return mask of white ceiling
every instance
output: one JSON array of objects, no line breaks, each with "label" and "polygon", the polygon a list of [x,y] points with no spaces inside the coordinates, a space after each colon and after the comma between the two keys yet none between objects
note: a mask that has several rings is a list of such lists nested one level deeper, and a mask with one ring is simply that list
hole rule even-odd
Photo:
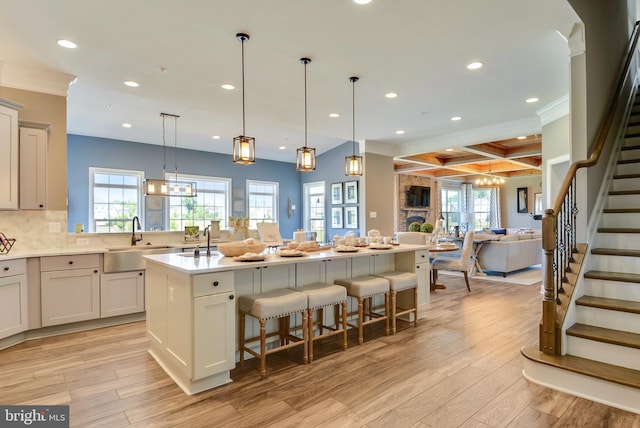
[{"label": "white ceiling", "polygon": [[[373,0],[369,5],[357,5],[351,0],[106,0],[0,0],[0,85],[19,87],[16,70],[61,73],[78,76],[68,93],[68,133],[162,145],[161,111],[178,115],[178,146],[230,154],[232,137],[241,134],[241,44],[234,35],[244,31],[252,37],[245,45],[246,83],[246,134],[256,138],[257,157],[294,162],[296,148],[303,144],[304,115],[303,92],[304,67],[298,60],[305,55],[313,59],[307,70],[309,144],[322,153],[351,138],[352,128],[350,75],[361,77],[356,86],[356,139],[389,144],[396,155],[420,141],[433,141],[442,136],[506,122],[531,120],[537,110],[569,93],[569,57],[566,42],[557,32],[567,33],[578,19],[565,0]],[[57,46],[57,39],[70,39],[79,45],[74,51]],[[467,71],[466,64],[479,60],[486,65],[478,71]],[[138,89],[123,86],[125,79],[140,82]],[[225,91],[219,86],[224,83],[236,84],[237,90]],[[525,104],[524,99],[535,96],[541,99],[537,104]],[[389,90],[399,94],[394,100],[383,97]],[[457,114],[464,118],[456,123],[449,119]],[[328,113],[340,113],[340,117],[332,120]],[[132,123],[132,128],[122,128],[122,122]]]}]

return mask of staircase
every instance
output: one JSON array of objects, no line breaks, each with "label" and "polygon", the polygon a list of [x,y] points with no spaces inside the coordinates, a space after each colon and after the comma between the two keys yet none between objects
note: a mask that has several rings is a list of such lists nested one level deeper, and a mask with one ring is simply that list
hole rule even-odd
[{"label": "staircase", "polygon": [[[559,356],[541,354],[536,348],[523,348],[523,354],[529,359],[525,364],[525,376],[530,377],[540,384],[540,379],[547,379],[549,386],[569,392],[576,395],[635,412],[640,414],[640,96],[638,96],[631,112],[624,143],[618,157],[616,168],[596,235],[590,244],[590,254],[585,258],[587,269],[577,290],[571,325],[566,330],[566,341],[562,344],[567,355]],[[547,373],[541,373],[542,367],[531,367],[530,360],[547,366]]]}]

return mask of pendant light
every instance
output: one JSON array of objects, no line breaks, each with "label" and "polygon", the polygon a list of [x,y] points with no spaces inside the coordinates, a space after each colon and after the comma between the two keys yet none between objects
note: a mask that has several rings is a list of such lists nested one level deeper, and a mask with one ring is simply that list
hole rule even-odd
[{"label": "pendant light", "polygon": [[345,156],[345,176],[363,176],[363,160],[362,156],[356,155],[355,126],[355,83],[360,79],[354,76],[349,78],[349,79],[352,84],[352,156]]},{"label": "pendant light", "polygon": [[491,163],[489,163],[489,169],[488,174],[481,178],[477,178],[474,183],[478,186],[495,186],[500,185],[505,183],[505,178],[497,176],[492,174],[491,167]]},{"label": "pendant light", "polygon": [[241,42],[242,48],[242,134],[233,139],[233,162],[246,165],[255,163],[255,138],[246,136],[245,133],[245,78],[244,55],[244,43],[250,39],[250,35],[243,33],[237,33],[236,38]]},{"label": "pendant light", "polygon": [[[150,196],[161,196],[165,197],[169,196],[192,197],[197,196],[197,186],[195,182],[182,182],[178,180],[177,157],[177,120],[180,116],[167,113],[161,113],[162,121],[163,160],[163,179],[147,179],[144,183],[144,194]],[[166,180],[166,137],[165,118],[168,116],[174,118],[174,152],[175,180]]]},{"label": "pendant light", "polygon": [[307,58],[301,58],[300,61],[304,66],[304,140],[304,146],[297,149],[296,152],[296,171],[309,172],[316,170],[316,148],[307,147],[307,72],[306,74],[307,64],[311,62],[311,59]]}]

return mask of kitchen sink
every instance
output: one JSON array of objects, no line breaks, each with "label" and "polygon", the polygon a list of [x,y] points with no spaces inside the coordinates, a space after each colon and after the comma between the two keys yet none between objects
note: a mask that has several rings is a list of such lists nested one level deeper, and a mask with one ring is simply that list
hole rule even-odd
[{"label": "kitchen sink", "polygon": [[146,267],[143,256],[153,254],[167,254],[180,252],[180,249],[170,247],[163,245],[154,246],[153,244],[148,246],[141,246],[121,247],[110,249],[104,255],[104,265],[103,269],[104,273],[122,272],[138,270],[144,270]]}]

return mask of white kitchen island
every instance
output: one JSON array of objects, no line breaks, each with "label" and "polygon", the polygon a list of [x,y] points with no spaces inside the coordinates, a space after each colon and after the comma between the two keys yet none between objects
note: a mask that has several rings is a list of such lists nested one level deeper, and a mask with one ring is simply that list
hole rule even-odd
[{"label": "white kitchen island", "polygon": [[[264,292],[276,288],[296,287],[318,281],[331,282],[336,279],[394,270],[415,272],[418,276],[419,319],[423,317],[429,303],[429,260],[427,246],[402,244],[385,250],[362,248],[356,252],[338,253],[333,250],[307,253],[302,257],[281,257],[277,254],[268,254],[264,261],[242,262],[218,254],[196,258],[189,253],[146,255],[146,309],[147,335],[150,341],[150,354],[187,394],[193,394],[231,382],[230,371],[235,367],[237,346],[237,297],[244,294]],[[247,337],[254,337],[258,325],[247,322]],[[329,310],[325,316],[332,317]]]}]

